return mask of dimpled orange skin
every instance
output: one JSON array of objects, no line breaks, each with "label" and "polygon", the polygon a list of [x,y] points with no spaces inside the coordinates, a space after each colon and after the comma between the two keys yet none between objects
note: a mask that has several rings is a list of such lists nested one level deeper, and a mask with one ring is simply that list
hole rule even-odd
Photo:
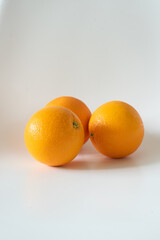
[{"label": "dimpled orange skin", "polygon": [[144,128],[142,120],[140,116],[136,110],[131,106],[125,102],[117,101],[113,101],[106,103],[99,107],[92,115],[89,124],[89,128],[90,138],[93,144],[98,151],[103,154],[109,157],[114,158],[121,158],[131,154],[138,148],[142,141],[144,136]]},{"label": "dimpled orange skin", "polygon": [[83,127],[80,120],[74,113],[67,109],[63,107],[59,107],[53,106],[55,107],[51,107],[45,108],[37,112],[33,115],[29,121],[26,126],[25,133],[25,143],[28,150],[31,155],[37,160],[47,165],[52,166],[60,166],[65,164],[69,162],[74,159],[79,152],[83,144],[84,140],[84,132]]},{"label": "dimpled orange skin", "polygon": [[77,115],[81,121],[84,128],[84,135],[85,133],[84,143],[89,139],[89,135],[88,126],[89,120],[91,116],[91,113],[89,109],[86,105],[85,103],[78,99],[73,97],[67,96],[63,96],[54,99],[45,106],[45,107],[52,106],[60,106],[65,107],[69,109]]}]

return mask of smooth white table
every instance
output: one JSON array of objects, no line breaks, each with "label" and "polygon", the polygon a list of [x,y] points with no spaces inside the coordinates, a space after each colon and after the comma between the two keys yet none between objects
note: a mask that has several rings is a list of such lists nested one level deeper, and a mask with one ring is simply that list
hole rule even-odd
[{"label": "smooth white table", "polygon": [[0,203],[0,224],[1,228],[0,235],[2,240],[17,239],[87,239],[118,239],[122,240],[133,239],[158,240],[160,237],[160,231],[159,227],[160,221],[160,136],[155,134],[146,133],[143,144],[138,151],[125,159],[117,160],[111,160],[96,152],[90,141],[83,147],[79,155],[70,163],[63,167],[48,167],[35,161],[23,148],[24,153],[5,153],[0,156],[0,190],[1,194]]}]

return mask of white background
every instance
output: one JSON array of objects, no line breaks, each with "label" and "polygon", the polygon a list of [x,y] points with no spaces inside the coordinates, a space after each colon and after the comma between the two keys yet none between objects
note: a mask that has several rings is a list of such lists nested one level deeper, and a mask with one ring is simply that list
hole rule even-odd
[{"label": "white background", "polygon": [[[20,240],[44,239],[67,240],[107,240],[160,240],[160,234],[160,74],[160,0],[154,0],[79,0],[0,0],[0,108],[1,112],[0,125],[0,240],[7,240],[13,239]],[[23,137],[25,126],[31,115],[44,106],[52,99],[63,95],[69,95],[79,98],[85,102],[92,112],[100,105],[111,100],[120,100],[128,102],[138,110],[144,122],[145,128],[145,137],[143,143],[137,152],[126,158],[119,161],[108,159],[95,151],[89,141],[74,161],[62,168],[53,168],[45,166],[37,162],[30,156],[25,148]]]}]

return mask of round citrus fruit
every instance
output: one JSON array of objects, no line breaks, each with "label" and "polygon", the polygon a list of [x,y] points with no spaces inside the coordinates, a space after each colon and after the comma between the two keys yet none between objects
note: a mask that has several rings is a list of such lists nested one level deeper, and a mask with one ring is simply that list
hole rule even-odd
[{"label": "round citrus fruit", "polygon": [[60,106],[65,107],[69,109],[77,115],[81,121],[84,129],[84,135],[85,135],[84,139],[84,143],[88,140],[89,136],[88,126],[89,120],[91,116],[91,113],[89,109],[86,105],[85,103],[78,99],[73,97],[66,96],[62,96],[54,99],[46,105],[46,107],[55,106]]},{"label": "round citrus fruit", "polygon": [[47,165],[52,166],[60,166],[65,164],[71,161],[79,152],[83,144],[84,140],[84,131],[81,122],[77,116],[70,110],[63,107],[59,107],[53,106],[55,107],[51,107],[45,108],[37,112],[33,115],[29,121],[26,126],[25,133],[25,143],[28,150],[31,155],[37,160]]},{"label": "round citrus fruit", "polygon": [[99,107],[92,115],[89,124],[90,139],[97,150],[101,153],[109,157],[114,158],[121,158],[126,156],[134,152],[138,148],[141,143],[143,139],[144,133],[144,128],[142,120],[140,116],[136,110],[131,106],[125,102],[117,101],[113,101],[106,103]]}]

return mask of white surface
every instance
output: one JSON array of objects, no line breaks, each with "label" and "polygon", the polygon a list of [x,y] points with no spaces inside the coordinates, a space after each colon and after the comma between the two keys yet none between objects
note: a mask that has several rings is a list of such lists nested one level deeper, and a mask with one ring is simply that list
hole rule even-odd
[{"label": "white surface", "polygon": [[[156,0],[129,1],[125,0],[76,1],[10,0],[0,0],[0,67],[1,99],[0,103],[1,111],[0,138],[1,142],[0,163],[0,239],[4,240],[17,239],[30,240],[35,239],[98,240],[143,240],[160,240],[160,234],[160,122],[160,93],[160,2]],[[137,152],[122,160],[109,160],[95,151],[90,142],[85,145],[77,158],[71,163],[61,168],[52,168],[42,165],[34,160],[27,152],[24,145],[23,134],[26,123],[32,114],[54,98],[63,95],[72,95],[85,101],[92,111],[105,102],[116,99],[126,101],[135,107],[141,115],[144,122],[146,133],[143,143]]]}]

